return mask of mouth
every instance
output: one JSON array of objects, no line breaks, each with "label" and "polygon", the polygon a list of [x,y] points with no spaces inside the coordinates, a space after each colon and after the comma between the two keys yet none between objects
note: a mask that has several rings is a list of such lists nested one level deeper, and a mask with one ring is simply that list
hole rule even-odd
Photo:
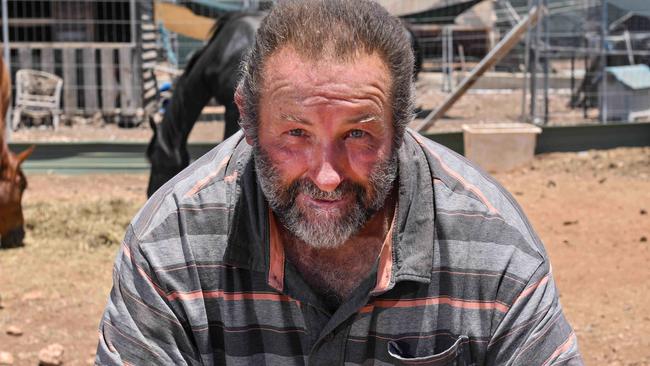
[{"label": "mouth", "polygon": [[313,209],[325,211],[339,210],[343,210],[347,206],[348,206],[351,200],[351,195],[346,195],[338,199],[321,199],[312,197],[304,194],[300,194],[298,198],[306,207]]}]

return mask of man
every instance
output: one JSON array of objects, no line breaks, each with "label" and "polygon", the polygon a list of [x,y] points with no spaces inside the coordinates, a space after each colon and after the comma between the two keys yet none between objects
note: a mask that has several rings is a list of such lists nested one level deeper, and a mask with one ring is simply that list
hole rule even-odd
[{"label": "man", "polygon": [[97,363],[102,364],[196,364],[275,365],[403,364],[410,365],[518,365],[581,364],[576,337],[562,313],[544,248],[510,195],[463,158],[405,128],[413,116],[412,53],[402,24],[375,3],[364,0],[302,0],[280,2],[263,22],[254,47],[245,63],[236,96],[244,131],[225,141],[161,188],[131,222],[116,262],[113,289],[101,324]]}]

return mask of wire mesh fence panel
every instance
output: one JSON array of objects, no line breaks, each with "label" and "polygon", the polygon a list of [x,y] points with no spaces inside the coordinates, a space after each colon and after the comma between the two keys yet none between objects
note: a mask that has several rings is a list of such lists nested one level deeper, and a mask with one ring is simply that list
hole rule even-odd
[{"label": "wire mesh fence panel", "polygon": [[420,105],[425,109],[436,109],[472,70],[527,13],[533,6],[544,7],[544,15],[506,56],[480,78],[446,115],[439,125],[457,127],[462,123],[524,121],[540,124],[566,124],[648,120],[647,113],[650,108],[650,88],[646,87],[648,58],[650,47],[650,2],[618,0],[497,0],[480,2],[468,10],[457,6],[456,13],[450,14],[454,7],[448,6],[421,16],[406,17],[409,24],[418,36],[423,54],[425,75],[418,85]]},{"label": "wire mesh fence panel", "polygon": [[152,12],[153,6],[146,7],[147,2],[138,0],[87,0],[83,1],[63,0],[52,1],[44,0],[7,0],[7,14],[2,14],[2,19],[8,22],[8,42],[4,46],[9,48],[11,70],[13,79],[18,70],[29,69],[43,71],[63,78],[62,101],[61,109],[65,116],[88,115],[101,112],[108,116],[134,116],[137,110],[143,108],[142,87],[142,34],[140,17],[144,11]]},{"label": "wire mesh fence panel", "polygon": [[[478,78],[471,88],[446,114],[439,124],[456,128],[462,123],[523,121],[554,124],[613,121],[641,121],[648,118],[650,107],[650,84],[647,66],[650,62],[650,2],[627,0],[456,0],[405,1],[379,0],[381,4],[400,17],[416,37],[423,61],[417,86],[419,106],[426,112],[434,110],[444,102],[513,28],[536,6],[546,9],[538,24],[531,28],[503,58]],[[8,32],[8,41],[4,45],[9,51],[12,76],[20,69],[34,69],[57,75],[63,79],[61,110],[66,116],[102,114],[106,118],[129,119],[155,107],[159,84],[177,78],[191,58],[208,40],[216,20],[233,11],[269,9],[274,2],[270,0],[82,0],[7,0],[7,14],[2,14],[3,24]]]}]

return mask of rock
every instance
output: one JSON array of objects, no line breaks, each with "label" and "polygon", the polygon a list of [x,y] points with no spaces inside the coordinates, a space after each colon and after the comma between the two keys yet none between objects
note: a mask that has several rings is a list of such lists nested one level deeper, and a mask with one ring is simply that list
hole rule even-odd
[{"label": "rock", "polygon": [[646,236],[642,236],[640,239],[640,242],[647,242],[648,240]]},{"label": "rock", "polygon": [[647,215],[647,211],[645,209],[641,209],[640,211],[640,215]]},{"label": "rock", "polygon": [[12,354],[8,352],[6,352],[0,351],[0,365],[3,366],[13,365],[14,363],[14,358]]},{"label": "rock", "polygon": [[572,220],[570,221],[564,221],[563,224],[565,226],[577,225],[580,222],[577,220]]},{"label": "rock", "polygon": [[20,336],[24,333],[23,332],[19,327],[15,326],[9,326],[6,331],[7,334],[13,336]]},{"label": "rock", "polygon": [[59,366],[63,364],[64,346],[55,343],[48,346],[40,351],[38,355],[39,359],[39,366]]},{"label": "rock", "polygon": [[22,301],[29,301],[40,300],[44,298],[44,296],[43,292],[36,290],[37,291],[32,291],[25,293],[22,297]]}]

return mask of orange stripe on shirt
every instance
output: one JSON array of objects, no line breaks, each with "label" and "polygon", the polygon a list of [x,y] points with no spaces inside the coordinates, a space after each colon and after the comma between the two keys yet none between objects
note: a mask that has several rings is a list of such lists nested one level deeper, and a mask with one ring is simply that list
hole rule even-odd
[{"label": "orange stripe on shirt", "polygon": [[521,292],[521,293],[513,303],[514,304],[518,302],[525,297],[527,297],[531,293],[537,288],[547,283],[549,279],[550,274],[548,274],[545,276],[540,280],[534,284],[530,286]]},{"label": "orange stripe on shirt", "polygon": [[221,172],[221,171],[229,161],[231,156],[227,156],[220,162],[216,170],[203,178],[196,183],[183,197],[189,197],[195,194],[199,191],[208,183]]},{"label": "orange stripe on shirt", "polygon": [[564,343],[559,346],[553,353],[541,366],[545,366],[549,364],[550,362],[563,353],[564,353],[575,343],[576,337],[575,333],[573,332],[572,332]]},{"label": "orange stripe on shirt", "polygon": [[227,301],[260,300],[283,302],[299,302],[287,296],[274,293],[252,292],[227,292],[220,290],[215,291],[205,291],[183,292],[175,291],[166,295],[166,297],[169,301],[178,300],[182,301],[200,299],[220,298]]},{"label": "orange stripe on shirt", "polygon": [[136,268],[137,270],[146,281],[148,283],[152,286],[159,295],[163,296],[165,295],[165,291],[157,285],[144,269],[141,268],[135,261],[132,255],[130,248],[123,241],[122,245],[123,251],[126,256]]},{"label": "orange stripe on shirt", "polygon": [[393,300],[375,300],[370,304],[363,307],[360,311],[360,313],[364,313],[372,311],[374,307],[385,308],[401,308],[418,307],[434,305],[447,305],[458,308],[483,310],[488,309],[493,309],[504,313],[509,310],[509,306],[495,301],[477,301],[458,299],[443,296],[441,297],[435,297],[415,299]]},{"label": "orange stripe on shirt", "polygon": [[469,191],[477,195],[479,199],[483,202],[491,213],[495,214],[499,214],[495,207],[490,203],[480,189],[474,185],[466,181],[462,176],[445,164],[440,156],[430,148],[426,144],[420,137],[414,134],[411,134],[421,146],[427,149],[438,161],[440,165],[446,172],[457,180]]}]

